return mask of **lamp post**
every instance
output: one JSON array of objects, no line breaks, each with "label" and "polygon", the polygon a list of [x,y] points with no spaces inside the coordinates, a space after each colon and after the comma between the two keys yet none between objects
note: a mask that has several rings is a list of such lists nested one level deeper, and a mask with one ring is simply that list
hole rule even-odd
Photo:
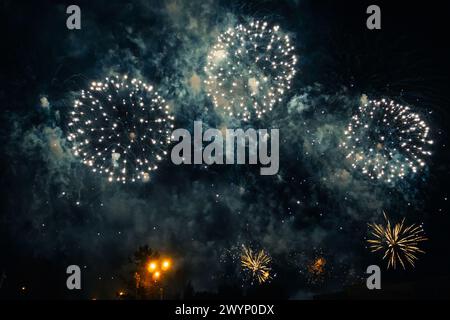
[{"label": "lamp post", "polygon": [[171,260],[168,258],[165,258],[161,259],[156,259],[150,260],[147,266],[147,270],[152,279],[155,283],[160,281],[161,285],[159,291],[160,295],[160,299],[163,300],[164,296],[164,290],[163,285],[161,279],[164,273],[168,272],[171,268],[172,264]]}]

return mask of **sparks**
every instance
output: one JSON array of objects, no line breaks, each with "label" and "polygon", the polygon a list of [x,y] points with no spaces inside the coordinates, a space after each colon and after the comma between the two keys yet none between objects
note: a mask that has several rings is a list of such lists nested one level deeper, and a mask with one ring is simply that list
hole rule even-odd
[{"label": "sparks", "polygon": [[257,253],[253,253],[252,249],[243,246],[242,248],[241,261],[241,265],[244,269],[249,271],[252,273],[252,277],[257,279],[260,284],[265,282],[270,279],[270,275],[271,267],[270,268],[271,259],[269,255],[263,250],[258,251]]},{"label": "sparks", "polygon": [[284,34],[277,26],[269,27],[267,22],[256,21],[251,23],[247,26],[241,25],[229,29],[218,36],[217,42],[212,48],[208,55],[205,70],[208,78],[205,82],[207,94],[211,97],[215,107],[231,117],[235,117],[247,121],[254,117],[260,118],[264,114],[272,109],[276,102],[280,102],[285,92],[290,89],[290,84],[295,74],[295,65],[298,59],[293,53],[294,48],[288,35]]},{"label": "sparks", "polygon": [[167,154],[166,150],[170,140],[174,117],[170,115],[168,105],[153,87],[137,79],[129,79],[126,75],[122,77],[117,76],[105,78],[104,82],[92,82],[88,90],[82,90],[74,103],[73,109],[70,113],[69,130],[68,140],[73,143],[72,151],[77,156],[94,172],[106,176],[110,182],[114,181],[123,183],[140,181],[147,182],[150,178],[150,173],[158,168],[157,163],[163,159]]},{"label": "sparks", "polygon": [[308,267],[308,272],[315,276],[323,276],[323,275],[325,272],[326,259],[322,257],[319,257],[313,261]]},{"label": "sparks", "polygon": [[381,100],[373,100],[359,107],[358,112],[353,116],[344,133],[346,142],[341,143],[341,147],[348,151],[347,156],[353,168],[358,169],[364,174],[375,180],[380,180],[389,183],[393,182],[397,179],[402,179],[410,173],[415,174],[425,165],[425,158],[432,154],[428,149],[433,142],[429,137],[429,128],[419,115],[411,111],[409,107],[398,104],[393,101]]},{"label": "sparks", "polygon": [[371,252],[383,251],[384,253],[383,259],[387,259],[388,263],[388,269],[392,266],[395,270],[399,262],[404,269],[406,269],[406,262],[410,264],[414,268],[418,253],[426,253],[418,247],[419,243],[428,240],[424,235],[424,231],[420,225],[413,224],[405,227],[405,218],[399,223],[392,225],[385,213],[383,214],[387,225],[375,224],[369,224],[370,233],[374,238],[366,240],[368,241]]}]

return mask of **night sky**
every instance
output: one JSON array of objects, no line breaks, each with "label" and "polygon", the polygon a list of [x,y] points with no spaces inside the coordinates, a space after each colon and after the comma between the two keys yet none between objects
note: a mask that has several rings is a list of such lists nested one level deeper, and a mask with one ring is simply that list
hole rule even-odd
[{"label": "night sky", "polygon": [[[436,295],[434,288],[450,282],[448,183],[450,177],[449,124],[450,52],[447,18],[450,8],[442,2],[376,1],[382,11],[382,30],[369,31],[366,27],[368,1],[211,1],[99,1],[77,2],[81,9],[81,30],[67,30],[65,9],[72,1],[36,1],[32,3],[0,0],[2,43],[0,82],[1,205],[0,223],[0,298],[96,298],[111,299],[121,289],[129,258],[139,246],[145,245],[173,258],[174,270],[167,287],[169,297],[180,297],[189,283],[196,292],[213,295],[225,286],[235,288],[243,296],[261,296],[291,299],[307,299],[364,284],[366,267],[374,263],[382,268],[383,285],[408,284],[403,294],[418,295],[409,291],[416,284],[427,283],[427,289],[419,294],[423,297]],[[257,19],[276,25],[290,37],[298,61],[291,87],[269,113],[259,120],[246,123],[247,128],[280,128],[280,171],[274,176],[261,176],[257,165],[173,165],[169,157],[160,162],[149,182],[132,184],[110,183],[103,176],[93,173],[73,154],[68,136],[69,113],[78,94],[91,83],[111,75],[126,74],[153,84],[167,101],[175,118],[175,128],[193,129],[193,121],[200,120],[210,129],[237,123],[218,114],[204,87],[206,58],[218,35],[231,27]],[[340,148],[348,122],[366,96],[370,99],[392,99],[413,109],[430,126],[431,156],[426,157],[426,165],[416,173],[390,183],[370,179],[345,160],[346,153]],[[387,269],[387,262],[367,248],[368,223],[383,223],[383,211],[395,222],[422,224],[428,240],[420,244],[426,254],[419,254],[415,267]],[[242,245],[265,250],[272,258],[272,279],[264,284],[252,283],[240,268],[239,254]],[[73,263],[82,268],[82,291],[69,291],[66,287],[66,267]],[[326,261],[323,274],[315,275],[309,268],[320,257]]]}]

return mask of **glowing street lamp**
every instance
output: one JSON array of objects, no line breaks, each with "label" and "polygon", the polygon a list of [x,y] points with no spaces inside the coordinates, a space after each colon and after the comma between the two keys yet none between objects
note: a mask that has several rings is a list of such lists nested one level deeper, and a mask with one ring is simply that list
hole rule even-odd
[{"label": "glowing street lamp", "polygon": [[[148,262],[147,269],[149,276],[155,282],[159,282],[164,272],[166,272],[171,268],[172,264],[172,262],[170,258],[165,258],[163,259],[151,260]],[[164,287],[163,289],[162,284],[161,282],[160,292],[160,296],[161,300],[163,299],[164,295]]]},{"label": "glowing street lamp", "polygon": [[162,270],[168,270],[170,267],[170,260],[167,260],[167,259],[163,261],[162,264]]},{"label": "glowing street lamp", "polygon": [[148,266],[148,271],[150,272],[154,272],[156,270],[157,266],[156,262],[155,261],[151,261]]},{"label": "glowing street lamp", "polygon": [[116,298],[117,296],[120,300],[121,299],[125,298],[126,294],[126,292],[122,290],[118,290],[120,291],[116,292]]},{"label": "glowing street lamp", "polygon": [[161,275],[160,271],[155,271],[157,272],[153,273],[153,278],[155,281],[159,279]]},{"label": "glowing street lamp", "polygon": [[155,260],[152,260],[148,263],[147,270],[152,276],[153,280],[155,281],[159,280],[162,276],[163,272],[164,272],[168,271],[171,267],[171,260],[167,258],[163,259]]}]

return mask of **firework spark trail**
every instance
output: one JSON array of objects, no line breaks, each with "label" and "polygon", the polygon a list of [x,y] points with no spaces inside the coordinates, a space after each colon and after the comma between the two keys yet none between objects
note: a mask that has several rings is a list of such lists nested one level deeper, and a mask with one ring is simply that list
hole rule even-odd
[{"label": "firework spark trail", "polygon": [[82,90],[75,102],[73,109],[70,113],[69,132],[68,140],[73,142],[72,149],[75,155],[82,157],[82,162],[96,172],[107,176],[110,182],[117,181],[122,183],[140,181],[147,182],[150,178],[150,172],[157,169],[157,164],[167,153],[166,148],[170,142],[173,117],[169,112],[169,107],[164,100],[152,86],[136,79],[130,79],[126,76],[120,77],[106,77],[103,82],[92,82],[88,90]]},{"label": "firework spark trail", "polygon": [[367,240],[367,241],[372,252],[384,251],[383,259],[388,259],[388,268],[392,267],[395,269],[398,261],[402,265],[403,269],[406,269],[405,262],[408,262],[411,266],[415,266],[415,261],[418,260],[417,255],[419,253],[425,253],[418,245],[419,243],[427,240],[427,239],[421,226],[414,224],[407,226],[404,225],[405,219],[402,220],[401,223],[396,223],[393,227],[391,223],[384,212],[384,217],[386,221],[386,225],[385,226],[378,224],[368,224],[371,229],[370,234],[376,238]]},{"label": "firework spark trail", "polygon": [[428,138],[429,128],[421,118],[408,107],[397,104],[393,101],[388,101],[384,99],[379,101],[373,100],[359,107],[358,112],[354,115],[345,132],[346,141],[342,143],[341,147],[348,151],[347,157],[351,162],[353,168],[357,168],[372,179],[382,180],[389,183],[398,178],[402,179],[410,173],[416,173],[420,168],[425,166],[424,157],[432,154],[426,147],[434,142]]},{"label": "firework spark trail", "polygon": [[267,112],[272,110],[275,103],[280,101],[284,93],[290,89],[290,83],[295,74],[295,65],[298,59],[293,53],[294,48],[291,44],[289,36],[280,31],[278,25],[270,28],[266,22],[255,21],[246,26],[239,25],[226,31],[218,36],[218,40],[208,55],[205,70],[208,77],[205,81],[207,93],[212,99],[214,106],[224,111],[228,116],[240,118],[247,121],[255,116],[259,118]]},{"label": "firework spark trail", "polygon": [[270,266],[271,260],[270,256],[263,250],[258,251],[257,253],[253,253],[252,249],[245,246],[244,245],[242,249],[241,260],[241,264],[243,268],[249,270],[252,274],[253,277],[257,279],[260,284],[265,282],[271,278],[270,274],[271,268]]}]

